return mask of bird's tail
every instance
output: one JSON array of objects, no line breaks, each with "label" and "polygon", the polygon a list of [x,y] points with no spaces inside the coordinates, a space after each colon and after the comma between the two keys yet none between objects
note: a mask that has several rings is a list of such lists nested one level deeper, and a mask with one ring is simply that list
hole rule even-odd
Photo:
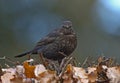
[{"label": "bird's tail", "polygon": [[14,56],[16,57],[14,58],[22,57],[28,54],[31,54],[32,52],[33,51],[29,51],[24,53]]}]

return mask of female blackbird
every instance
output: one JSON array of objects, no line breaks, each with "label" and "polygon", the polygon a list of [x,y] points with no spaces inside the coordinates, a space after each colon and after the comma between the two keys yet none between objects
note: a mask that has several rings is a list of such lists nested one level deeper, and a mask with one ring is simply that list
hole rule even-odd
[{"label": "female blackbird", "polygon": [[33,50],[32,48],[32,50],[21,54],[14,57],[20,57],[24,56],[28,54],[38,54],[42,53],[44,58],[46,58],[52,60],[56,60],[60,61],[65,57],[70,55],[75,49],[77,45],[77,40],[76,35],[73,29],[72,28],[72,22],[70,21],[64,21],[61,27],[54,30],[46,36],[40,40],[34,48]]}]

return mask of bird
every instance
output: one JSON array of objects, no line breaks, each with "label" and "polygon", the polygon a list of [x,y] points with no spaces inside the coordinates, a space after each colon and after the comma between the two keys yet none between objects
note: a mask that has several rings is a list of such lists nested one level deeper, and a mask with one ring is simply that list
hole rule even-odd
[{"label": "bird", "polygon": [[35,47],[31,50],[27,52],[20,54],[14,57],[16,57],[16,58],[24,56],[30,54],[30,55],[34,54],[38,54],[42,53],[44,58],[51,60],[58,61],[60,61],[67,56],[71,55],[71,54],[75,49],[77,45],[77,37],[75,31],[73,29],[72,22],[67,20],[68,21],[63,21],[63,22],[60,27],[55,29],[49,33],[49,34],[44,37],[39,40],[41,41],[38,41]]}]

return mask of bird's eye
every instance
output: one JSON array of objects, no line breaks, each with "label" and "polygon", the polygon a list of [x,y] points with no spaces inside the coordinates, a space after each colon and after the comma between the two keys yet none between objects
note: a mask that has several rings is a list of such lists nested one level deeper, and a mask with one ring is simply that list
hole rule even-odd
[{"label": "bird's eye", "polygon": [[63,26],[64,28],[68,29],[72,26],[68,26],[67,25]]}]

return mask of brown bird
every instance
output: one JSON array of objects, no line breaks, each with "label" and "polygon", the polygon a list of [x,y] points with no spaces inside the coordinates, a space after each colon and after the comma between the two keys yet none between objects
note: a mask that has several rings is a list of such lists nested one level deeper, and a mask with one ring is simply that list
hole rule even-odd
[{"label": "brown bird", "polygon": [[77,45],[77,41],[76,34],[73,29],[72,26],[72,22],[70,21],[64,21],[61,27],[54,30],[46,36],[40,40],[37,44],[32,50],[21,54],[14,57],[20,57],[24,56],[28,54],[38,54],[42,53],[44,58],[46,58],[52,60],[56,60],[60,61],[65,57],[70,55],[75,49]]}]

